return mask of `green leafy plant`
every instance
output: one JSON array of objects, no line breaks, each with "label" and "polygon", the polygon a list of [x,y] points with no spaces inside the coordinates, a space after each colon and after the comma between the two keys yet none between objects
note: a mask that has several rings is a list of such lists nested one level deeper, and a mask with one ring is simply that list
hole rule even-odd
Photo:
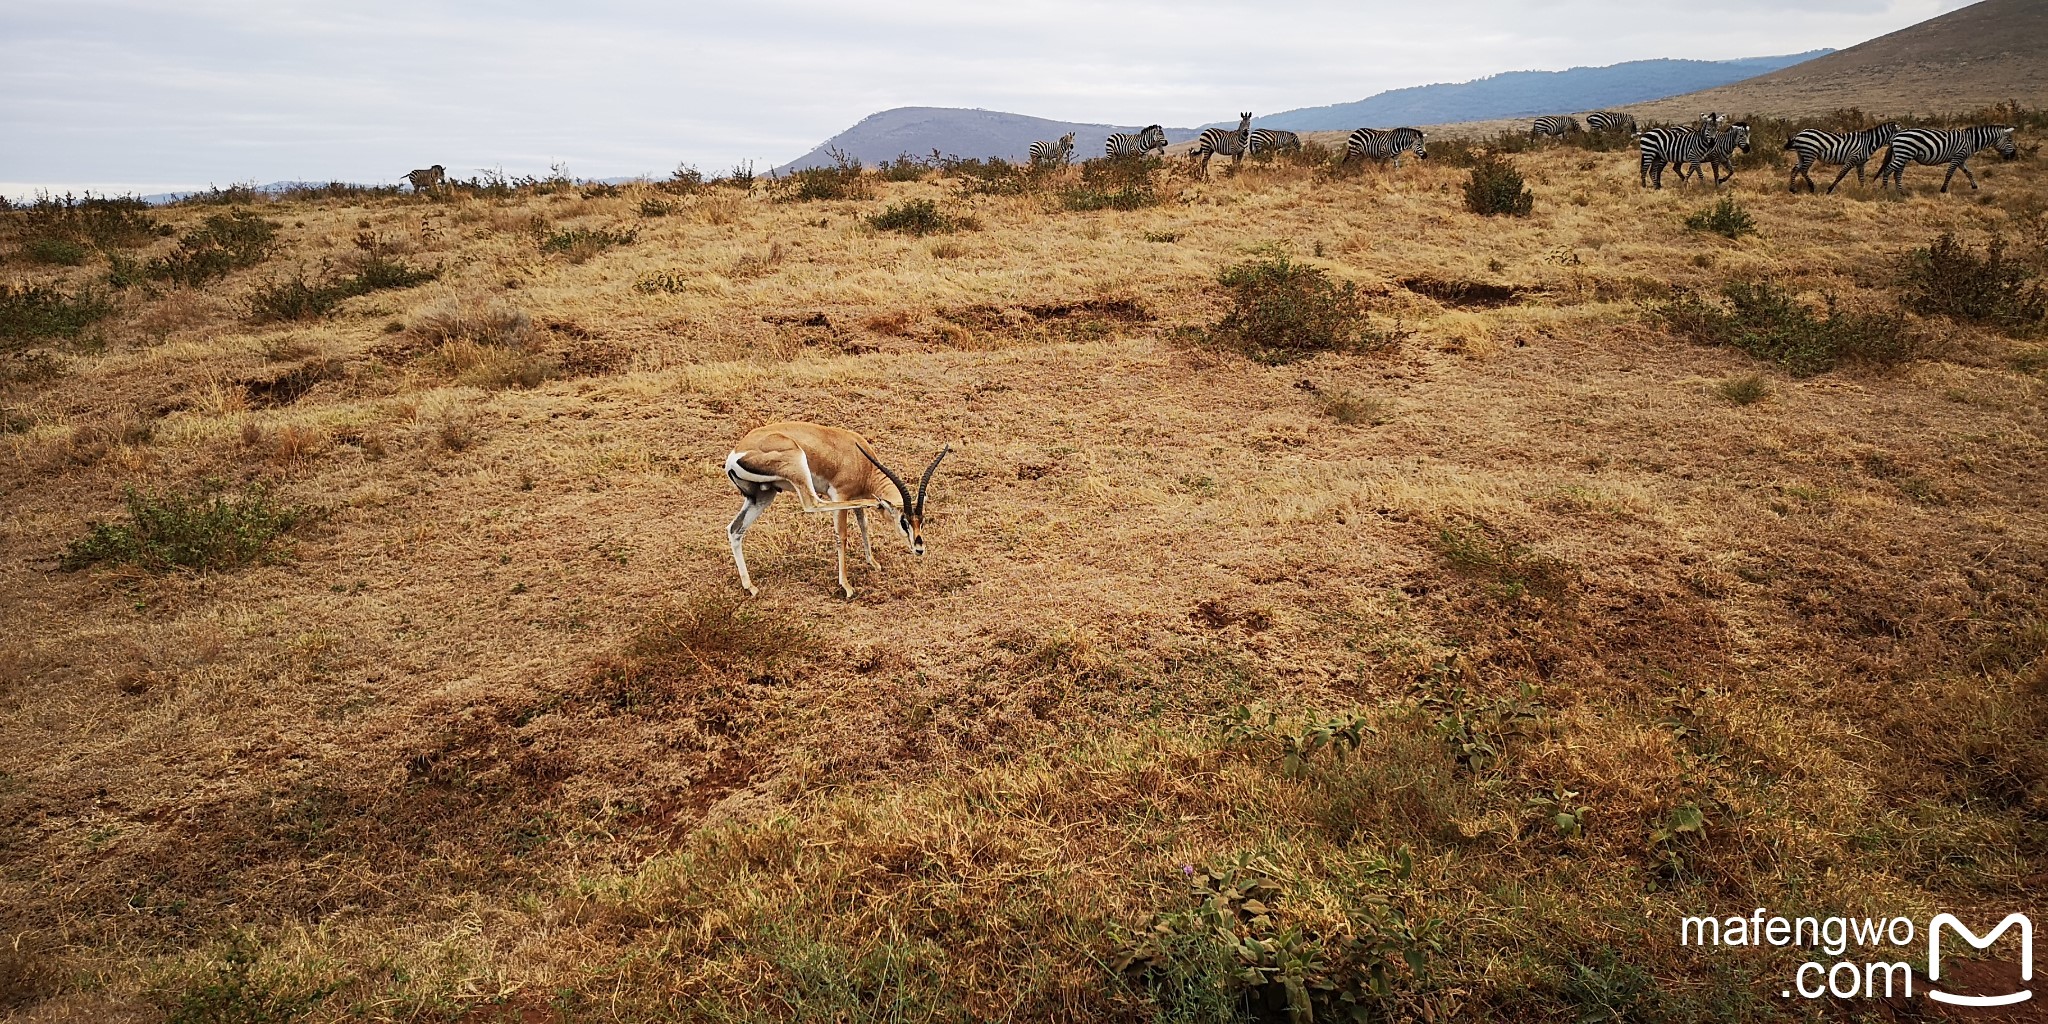
[{"label": "green leafy plant", "polygon": [[1300,777],[1305,773],[1311,759],[1321,751],[1328,750],[1339,761],[1360,747],[1365,737],[1377,731],[1362,714],[1355,712],[1323,719],[1311,718],[1290,727],[1282,726],[1277,712],[1268,710],[1262,721],[1249,707],[1240,705],[1226,712],[1220,727],[1226,742],[1238,745],[1273,745],[1283,773],[1289,777]]},{"label": "green leafy plant", "polygon": [[1746,406],[1758,403],[1769,397],[1771,389],[1766,379],[1761,374],[1748,374],[1723,380],[1714,385],[1713,391],[1719,397],[1737,406]]},{"label": "green leafy plant", "polygon": [[173,253],[150,260],[145,269],[146,276],[186,286],[195,286],[226,276],[231,271],[256,265],[268,258],[275,246],[275,234],[280,225],[246,210],[236,210],[209,216],[202,227],[182,237]]},{"label": "green leafy plant", "polygon": [[1525,180],[1511,161],[1494,153],[1474,159],[1464,189],[1465,207],[1473,213],[1490,216],[1499,215],[1526,217],[1533,211],[1534,194],[1525,187]]},{"label": "green leafy plant", "polygon": [[1124,157],[1091,159],[1083,162],[1079,183],[1059,192],[1060,203],[1066,210],[1083,212],[1107,209],[1132,210],[1158,205],[1160,198],[1153,181],[1151,162],[1137,155]]},{"label": "green leafy plant", "polygon": [[88,288],[69,294],[51,286],[31,284],[24,286],[0,284],[0,347],[12,348],[21,343],[47,338],[78,338],[91,324],[113,313],[113,302],[101,292]]},{"label": "green leafy plant", "polygon": [[932,199],[911,199],[895,204],[867,218],[869,225],[877,230],[920,236],[974,229],[976,225],[972,219],[949,215],[942,211]]},{"label": "green leafy plant", "polygon": [[1230,292],[1232,307],[1226,315],[1202,333],[1205,339],[1263,363],[1280,364],[1323,352],[1360,352],[1388,348],[1399,340],[1399,333],[1374,330],[1354,282],[1333,283],[1321,268],[1297,263],[1285,256],[1272,256],[1228,267],[1219,276],[1219,283]]},{"label": "green leafy plant", "polygon": [[1435,716],[1434,728],[1437,735],[1451,750],[1460,765],[1475,775],[1486,771],[1502,758],[1514,741],[1528,735],[1548,714],[1534,686],[1524,683],[1513,698],[1481,699],[1461,687],[1440,688],[1419,693],[1416,702],[1425,712]]},{"label": "green leafy plant", "polygon": [[864,174],[861,162],[836,149],[828,149],[827,153],[833,161],[833,165],[804,168],[773,180],[771,190],[775,198],[784,201],[863,200],[873,197],[872,181]]},{"label": "green leafy plant", "polygon": [[246,565],[268,555],[279,537],[309,517],[304,507],[279,505],[261,486],[251,486],[238,496],[216,495],[206,496],[169,492],[149,493],[130,488],[125,491],[126,521],[90,523],[87,534],[68,545],[59,563],[63,569],[73,571],[101,563],[131,564],[153,572],[173,569],[220,570]]},{"label": "green leafy plant", "polygon": [[1958,240],[1952,233],[1944,233],[1928,246],[1910,251],[1900,261],[1899,275],[1904,289],[1903,303],[1915,312],[1986,324],[2015,336],[2038,332],[2048,320],[2048,290],[2037,267],[2011,253],[2003,235],[1994,235],[1981,252]]},{"label": "green leafy plant", "polygon": [[1725,306],[1686,293],[1651,309],[1674,333],[1701,343],[1729,346],[1784,366],[1800,377],[1824,372],[1846,362],[1891,365],[1911,359],[1918,351],[1902,320],[1895,313],[1849,313],[1839,309],[1832,295],[1825,298],[1824,308],[1817,312],[1769,282],[1731,282],[1722,289]]},{"label": "green leafy plant", "polygon": [[313,319],[328,314],[344,300],[379,290],[412,287],[434,280],[439,271],[412,267],[400,261],[374,255],[363,262],[353,274],[317,283],[309,283],[302,274],[271,281],[257,288],[251,299],[252,317],[259,322]]},{"label": "green leafy plant", "polygon": [[1550,824],[1561,834],[1567,837],[1575,838],[1581,835],[1591,808],[1575,802],[1580,793],[1561,787],[1556,787],[1548,791],[1534,795],[1525,801],[1524,807],[1548,819]]},{"label": "green leafy plant", "polygon": [[1722,196],[1714,206],[1697,211],[1686,218],[1685,225],[1688,229],[1716,233],[1731,239],[1736,239],[1755,232],[1754,219],[1742,205],[1732,196]]}]

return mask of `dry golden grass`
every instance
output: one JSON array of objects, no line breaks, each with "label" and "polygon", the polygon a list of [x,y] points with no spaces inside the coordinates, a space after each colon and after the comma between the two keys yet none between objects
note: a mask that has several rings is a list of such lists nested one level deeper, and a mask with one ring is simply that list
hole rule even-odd
[{"label": "dry golden grass", "polygon": [[[1041,196],[962,198],[949,180],[876,184],[875,200],[789,204],[714,188],[641,220],[642,192],[272,205],[292,260],[344,245],[368,223],[446,270],[433,284],[352,298],[327,320],[257,327],[236,313],[262,267],[195,293],[130,289],[94,343],[69,346],[60,376],[8,384],[0,575],[0,1012],[26,1020],[1199,1019],[1220,978],[1185,960],[1182,988],[1115,968],[1156,915],[1189,907],[1189,870],[1248,856],[1271,869],[1282,919],[1341,960],[1415,949],[1377,1008],[1427,1019],[1580,1019],[1610,996],[1673,1018],[1797,1016],[1775,996],[1792,962],[1775,951],[1707,954],[1675,944],[1677,915],[1769,908],[1909,914],[2038,900],[2048,788],[2042,697],[2048,645],[2048,434],[2039,344],[1917,318],[1938,359],[1804,377],[1663,335],[1643,301],[1753,276],[1862,309],[1896,304],[1887,261],[1942,232],[2019,235],[2048,199],[2039,164],[1984,165],[1980,195],[1790,197],[1765,153],[1732,186],[1759,229],[1735,242],[1684,230],[1706,191],[1638,191],[1630,155],[1551,151],[1518,157],[1537,199],[1529,219],[1486,220],[1462,211],[1459,170],[1429,163],[1335,178],[1293,165],[1169,174],[1156,209],[1067,214]],[[850,602],[835,596],[828,521],[774,507],[748,539],[760,600],[741,605],[722,529],[738,505],[719,463],[746,428],[785,417],[856,426],[904,464],[949,442],[918,563],[888,534]],[[56,570],[65,543],[119,510],[123,486],[188,487],[253,480],[319,512],[284,558],[212,575]],[[1360,285],[1376,318],[1411,332],[1394,351],[1260,366],[1186,342],[1223,309],[1219,269],[1276,250]],[[939,242],[872,231],[866,215],[920,197],[982,225]],[[1282,765],[1285,737],[1357,709],[1368,727],[1349,756]],[[639,232],[576,262],[541,253],[532,224]],[[22,269],[6,273],[79,287],[96,268]],[[1733,403],[1721,383],[1762,373],[1768,400]],[[1654,838],[1695,807],[1705,836]],[[1548,824],[1565,803],[1585,810],[1577,835]],[[1412,875],[1382,869],[1405,846]]]}]

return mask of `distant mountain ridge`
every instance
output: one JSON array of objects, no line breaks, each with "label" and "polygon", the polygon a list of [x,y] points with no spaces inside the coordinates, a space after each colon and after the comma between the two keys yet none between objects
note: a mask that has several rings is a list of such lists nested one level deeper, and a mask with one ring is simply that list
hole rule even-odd
[{"label": "distant mountain ridge", "polygon": [[[1798,54],[1715,61],[1668,59],[1641,60],[1596,67],[1577,67],[1562,71],[1512,71],[1462,83],[1428,85],[1389,90],[1355,102],[1295,109],[1255,118],[1256,126],[1301,131],[1343,130],[1366,126],[1427,125],[1551,114],[1566,114],[1649,101],[1728,84],[1772,72],[1836,52],[1827,48]],[[1236,127],[1235,120],[1203,126]]]},{"label": "distant mountain ridge", "polygon": [[[1108,135],[1117,132],[1136,132],[1146,127],[1066,122],[1006,112],[946,107],[900,107],[872,114],[802,156],[773,169],[779,174],[802,168],[832,165],[835,150],[870,166],[908,154],[914,157],[928,157],[935,150],[943,155],[1014,160],[1026,160],[1032,141],[1057,139],[1069,131],[1076,133],[1074,159],[1102,155]],[[1199,135],[1199,129],[1166,128],[1169,142],[1185,141]]]}]

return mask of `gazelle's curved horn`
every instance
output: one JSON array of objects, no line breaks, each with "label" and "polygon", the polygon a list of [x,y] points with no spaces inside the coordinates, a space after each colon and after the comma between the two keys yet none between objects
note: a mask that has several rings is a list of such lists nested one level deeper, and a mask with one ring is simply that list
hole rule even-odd
[{"label": "gazelle's curved horn", "polygon": [[950,451],[950,445],[946,445],[934,459],[922,476],[918,492],[914,515],[921,518],[929,484],[940,462]]},{"label": "gazelle's curved horn", "polygon": [[912,499],[911,493],[901,478],[880,461],[863,445],[857,445],[862,454],[877,468],[898,488],[899,494],[906,505],[910,503]]}]

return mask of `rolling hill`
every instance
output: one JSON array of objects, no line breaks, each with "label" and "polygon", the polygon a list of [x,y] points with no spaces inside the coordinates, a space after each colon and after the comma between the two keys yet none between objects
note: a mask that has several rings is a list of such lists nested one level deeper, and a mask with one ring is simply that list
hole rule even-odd
[{"label": "rolling hill", "polygon": [[1710,109],[1792,116],[1818,115],[1849,107],[1892,114],[1960,112],[2010,100],[2033,106],[2048,104],[2048,5],[2035,0],[1986,0],[1823,57],[1738,82],[1632,107],[1639,115],[1676,120]]},{"label": "rolling hill", "polygon": [[1599,67],[1577,67],[1562,71],[1512,71],[1462,83],[1435,84],[1391,90],[1354,102],[1296,109],[1256,118],[1258,126],[1299,131],[1345,130],[1368,125],[1418,125],[1505,118],[1618,106],[1740,81],[1801,64],[1834,51],[1820,50],[1797,54],[1716,61],[1673,59],[1640,60]]},{"label": "rolling hill", "polygon": [[[1069,131],[1076,133],[1076,156],[1100,155],[1109,133],[1132,132],[1145,127],[1073,123],[997,111],[941,107],[901,107],[872,114],[802,156],[774,169],[778,173],[832,163],[831,150],[842,152],[870,166],[903,155],[926,156],[935,150],[943,154],[976,157],[995,156],[1013,160],[1027,158],[1030,144],[1036,140],[1057,138]],[[1168,140],[1179,143],[1197,136],[1198,129],[1167,128]]]}]

